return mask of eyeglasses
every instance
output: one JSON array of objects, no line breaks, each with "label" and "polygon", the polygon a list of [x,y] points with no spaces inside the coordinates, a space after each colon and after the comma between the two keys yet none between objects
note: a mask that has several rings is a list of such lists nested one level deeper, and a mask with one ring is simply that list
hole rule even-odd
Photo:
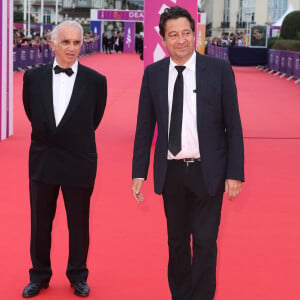
[{"label": "eyeglasses", "polygon": [[180,39],[181,38],[185,39],[189,39],[193,36],[193,32],[190,30],[185,30],[187,31],[183,31],[181,34],[177,32],[172,32],[167,35],[167,39],[171,40],[172,41],[176,41]]}]

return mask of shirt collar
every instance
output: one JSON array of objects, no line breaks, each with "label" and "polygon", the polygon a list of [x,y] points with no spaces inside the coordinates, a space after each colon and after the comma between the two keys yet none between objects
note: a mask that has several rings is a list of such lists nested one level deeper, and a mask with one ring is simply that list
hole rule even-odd
[{"label": "shirt collar", "polygon": [[[190,58],[184,65],[186,68],[187,69],[192,70],[190,71],[195,71],[196,61],[196,53],[195,50]],[[175,66],[177,66],[177,65],[172,59],[171,57],[170,59],[170,70],[175,70]]]},{"label": "shirt collar", "polygon": [[[75,75],[77,73],[78,67],[78,60],[75,61],[75,62],[71,67]],[[57,60],[56,62],[56,58],[54,59],[53,68],[52,68],[53,70],[55,66],[58,65]]]}]

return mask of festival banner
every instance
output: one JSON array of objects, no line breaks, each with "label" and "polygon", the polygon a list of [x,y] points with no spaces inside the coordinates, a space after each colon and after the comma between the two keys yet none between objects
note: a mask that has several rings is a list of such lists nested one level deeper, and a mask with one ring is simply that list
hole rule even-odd
[{"label": "festival banner", "polygon": [[268,52],[268,67],[270,70],[274,70],[275,58],[275,50],[273,49],[269,49]]},{"label": "festival banner", "polygon": [[280,72],[280,61],[281,51],[279,50],[275,50],[274,57],[275,55],[274,64],[274,71],[278,72],[279,70]]},{"label": "festival banner", "polygon": [[295,56],[294,57],[294,52],[292,52],[288,51],[287,54],[287,59],[286,72],[287,76],[292,76],[293,74],[293,68]]},{"label": "festival banner", "polygon": [[135,23],[133,22],[125,22],[124,25],[123,45],[123,49],[124,53],[133,53],[135,48]]},{"label": "festival banner", "polygon": [[38,64],[39,65],[43,63],[43,55],[42,46],[41,48],[37,47],[36,46],[36,51],[35,64]]},{"label": "festival banner", "polygon": [[36,48],[38,47],[29,47],[28,50],[28,61],[29,65],[34,65],[36,61]]},{"label": "festival banner", "polygon": [[[49,45],[44,45],[41,49],[37,46],[29,46],[15,47],[12,52],[13,52],[13,70],[17,70],[24,69],[29,66],[35,66],[41,64],[47,64],[53,62],[54,58],[54,53],[51,49]],[[90,43],[83,43],[81,49],[80,56],[100,51],[98,49],[98,40]]]},{"label": "festival banner", "polygon": [[228,47],[221,48],[223,49],[223,54],[221,58],[225,60],[228,60]]},{"label": "festival banner", "polygon": [[294,61],[293,72],[293,76],[297,78],[300,78],[300,53],[296,52],[294,54]]},{"label": "festival banner", "polygon": [[[122,21],[143,22],[144,20],[144,12],[142,11],[137,11],[119,10],[97,10],[97,17],[99,20],[112,21]],[[145,2],[149,2],[151,1],[147,1]]]},{"label": "festival banner", "polygon": [[221,58],[222,54],[222,48],[221,47],[217,47],[216,52],[216,56],[217,58]]},{"label": "festival banner", "polygon": [[[124,38],[124,42],[123,44],[125,53],[133,53],[135,50],[135,22],[144,22],[144,11],[139,11],[117,10],[100,10],[92,9],[90,15],[92,22],[107,21],[124,22],[124,30],[123,34]],[[98,48],[101,49],[101,47]]]},{"label": "festival banner", "polygon": [[280,70],[279,70],[280,72],[285,74],[286,73],[287,63],[287,58],[288,52],[286,51],[281,51],[280,60]]},{"label": "festival banner", "polygon": [[[52,29],[53,29],[55,25],[53,24],[43,24],[43,29],[47,31],[52,31]],[[16,29],[23,29],[24,25],[23,23],[13,23],[13,28]],[[37,29],[39,30],[41,26],[41,24],[35,23],[37,24],[32,24],[31,22],[30,26],[31,30]]]},{"label": "festival banner", "polygon": [[90,24],[90,31],[93,33],[97,40],[98,50],[99,52],[102,48],[102,35],[101,28],[102,26],[101,21],[91,21]]},{"label": "festival banner", "polygon": [[215,49],[216,47],[214,45],[210,44],[208,44],[207,53],[209,56],[213,56],[214,58],[215,54]]},{"label": "festival banner", "polygon": [[160,16],[166,8],[177,5],[186,8],[191,14],[197,25],[197,0],[188,0],[190,1],[182,0],[152,0],[150,1],[145,1],[145,11],[144,34],[144,65],[145,67],[150,64],[161,59],[162,59],[168,55],[167,51],[163,44],[162,39],[159,33],[159,22]]},{"label": "festival banner", "polygon": [[211,56],[216,57],[217,46],[211,44],[210,47],[211,45]]}]

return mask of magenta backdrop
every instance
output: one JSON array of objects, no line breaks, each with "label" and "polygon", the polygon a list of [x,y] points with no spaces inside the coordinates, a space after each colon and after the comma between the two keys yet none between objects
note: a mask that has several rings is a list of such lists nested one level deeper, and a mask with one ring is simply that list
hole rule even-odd
[{"label": "magenta backdrop", "polygon": [[145,0],[145,8],[144,12],[145,16],[144,25],[144,65],[145,67],[150,64],[167,56],[167,52],[162,42],[158,31],[158,27],[160,15],[163,12],[164,8],[177,5],[186,8],[190,12],[196,23],[197,23],[197,0]]}]

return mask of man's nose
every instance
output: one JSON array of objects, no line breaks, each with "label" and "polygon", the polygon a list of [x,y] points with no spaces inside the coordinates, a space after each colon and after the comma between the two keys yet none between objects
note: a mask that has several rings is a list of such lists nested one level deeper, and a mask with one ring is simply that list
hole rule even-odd
[{"label": "man's nose", "polygon": [[186,38],[182,35],[178,35],[177,42],[181,42],[179,43],[184,42],[186,41]]},{"label": "man's nose", "polygon": [[76,48],[76,44],[71,42],[69,45],[69,48],[70,50],[74,50]]}]

